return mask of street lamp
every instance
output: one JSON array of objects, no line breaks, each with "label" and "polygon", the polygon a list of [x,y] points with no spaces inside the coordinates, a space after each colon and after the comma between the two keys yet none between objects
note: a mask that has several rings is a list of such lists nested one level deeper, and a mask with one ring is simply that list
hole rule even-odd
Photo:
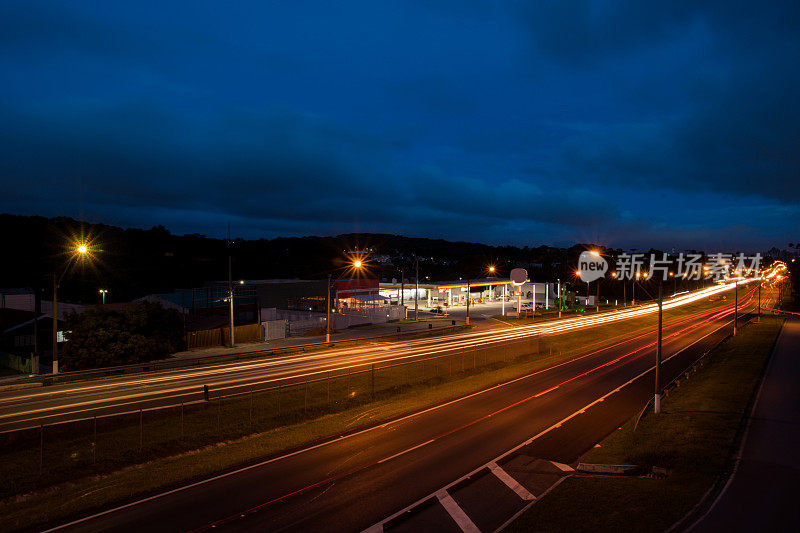
[{"label": "street lamp", "polygon": [[105,301],[106,295],[108,292],[108,290],[104,289],[99,289],[99,294],[101,294],[102,300],[102,305],[105,305]]},{"label": "street lamp", "polygon": [[67,262],[63,271],[59,277],[54,271],[53,276],[53,323],[52,342],[53,350],[52,364],[53,374],[57,374],[59,369],[58,362],[58,327],[57,294],[58,288],[73,261],[83,257],[89,252],[87,244],[80,243],[74,250]]},{"label": "street lamp", "polygon": [[[326,302],[326,343],[330,342],[331,329],[330,322],[331,300],[332,276],[329,272],[326,288],[327,286],[326,295],[327,293]],[[351,270],[360,270],[364,265],[361,259],[354,259],[351,264],[350,268],[344,270],[336,279],[337,280],[341,278],[345,273]]]}]

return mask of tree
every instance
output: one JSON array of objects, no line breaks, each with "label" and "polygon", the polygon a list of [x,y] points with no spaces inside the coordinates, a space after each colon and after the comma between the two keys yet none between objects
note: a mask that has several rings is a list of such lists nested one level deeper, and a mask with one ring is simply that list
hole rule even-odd
[{"label": "tree", "polygon": [[129,364],[163,358],[183,348],[183,319],[177,311],[165,309],[158,303],[146,302],[138,302],[131,305],[123,312],[113,311],[101,306],[90,309],[82,313],[71,312],[66,318],[67,341],[61,358],[68,370],[75,370]]}]

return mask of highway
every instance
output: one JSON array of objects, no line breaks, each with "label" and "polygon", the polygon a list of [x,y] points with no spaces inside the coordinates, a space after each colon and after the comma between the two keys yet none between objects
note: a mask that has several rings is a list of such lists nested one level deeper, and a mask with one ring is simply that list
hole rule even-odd
[{"label": "highway", "polygon": [[[104,378],[12,391],[0,391],[0,431],[140,409],[202,400],[203,386],[208,384],[213,394],[224,394],[267,387],[332,374],[362,365],[402,361],[489,346],[537,335],[561,334],[656,313],[658,308],[654,303],[638,307],[512,328],[506,327],[389,343],[373,343],[347,348],[335,348],[313,353],[305,353],[245,361]],[[732,292],[733,285],[717,286],[665,300],[664,307],[666,311],[706,300],[711,296]]]},{"label": "highway", "polygon": [[[268,530],[359,531],[374,525],[416,501],[422,499],[525,442],[518,454],[569,464],[636,413],[653,393],[654,333],[636,335],[590,351],[574,359],[436,407],[341,437],[231,472],[65,525],[66,529],[78,531],[199,531],[210,530],[263,531]],[[732,330],[732,303],[730,298],[719,307],[665,326],[663,380],[671,379]],[[482,530],[493,530],[508,517],[489,514],[474,518]],[[753,304],[751,295],[743,298],[742,307]]]}]

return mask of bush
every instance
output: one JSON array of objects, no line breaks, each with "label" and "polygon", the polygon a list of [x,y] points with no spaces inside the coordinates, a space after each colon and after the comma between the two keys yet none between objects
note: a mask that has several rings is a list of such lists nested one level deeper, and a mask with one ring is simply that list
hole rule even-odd
[{"label": "bush", "polygon": [[64,347],[62,359],[67,369],[74,370],[128,364],[162,358],[184,348],[182,316],[176,311],[165,309],[158,303],[146,302],[138,302],[131,305],[123,312],[115,311],[99,306],[81,313],[73,312],[67,315],[65,327],[67,342]]}]

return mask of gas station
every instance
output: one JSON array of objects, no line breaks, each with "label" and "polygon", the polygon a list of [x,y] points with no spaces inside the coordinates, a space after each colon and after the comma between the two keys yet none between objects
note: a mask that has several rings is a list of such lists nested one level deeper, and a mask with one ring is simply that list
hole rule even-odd
[{"label": "gas station", "polygon": [[527,272],[520,285],[510,278],[487,278],[461,279],[453,281],[416,283],[403,283],[399,281],[379,284],[379,296],[386,297],[391,305],[405,305],[412,309],[418,289],[419,309],[429,310],[441,305],[445,310],[467,305],[468,294],[470,306],[477,304],[501,304],[501,314],[506,314],[505,304],[509,303],[512,308],[519,303],[534,300],[549,307],[553,305],[555,300],[552,283],[532,283],[527,280]]}]

